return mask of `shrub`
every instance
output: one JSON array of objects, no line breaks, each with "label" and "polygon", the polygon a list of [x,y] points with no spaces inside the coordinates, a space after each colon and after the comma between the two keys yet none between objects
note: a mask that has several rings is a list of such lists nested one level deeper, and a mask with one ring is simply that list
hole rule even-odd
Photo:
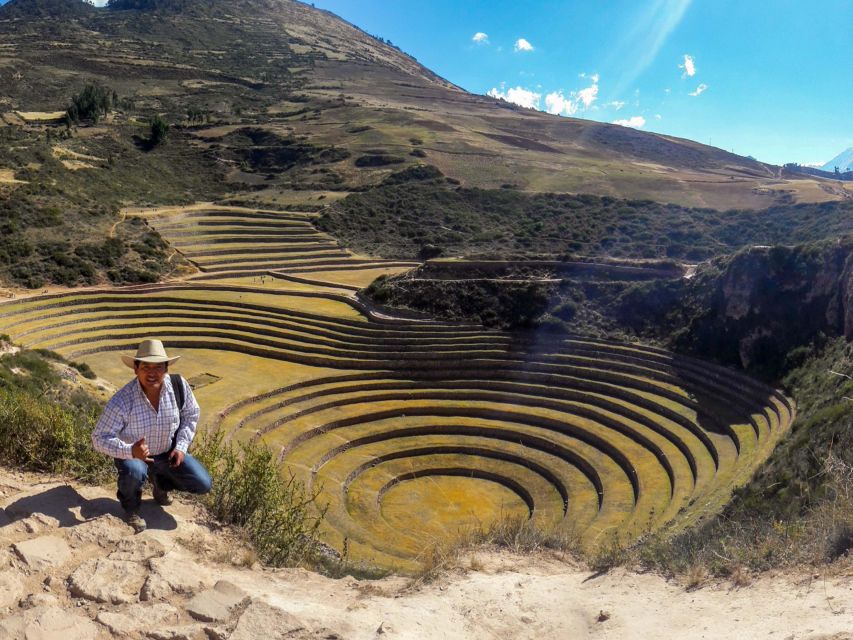
[{"label": "shrub", "polygon": [[150,136],[149,141],[152,146],[156,146],[164,141],[169,130],[169,126],[159,115],[155,115],[152,119],[150,125]]},{"label": "shrub", "polygon": [[289,566],[301,563],[314,555],[316,548],[316,535],[326,508],[318,508],[316,503],[317,493],[308,493],[300,482],[291,475],[283,477],[271,450],[256,442],[236,445],[224,441],[224,434],[220,431],[205,433],[198,441],[193,452],[209,471],[213,482],[212,492],[201,498],[213,516],[225,523],[237,525],[245,530],[259,557],[265,563],[275,566]]},{"label": "shrub", "polygon": [[86,482],[102,482],[112,475],[113,469],[110,459],[96,452],[91,446],[91,434],[95,421],[95,413],[91,410],[69,410],[27,390],[0,388],[0,461],[23,469],[68,475]]},{"label": "shrub", "polygon": [[361,156],[355,160],[355,166],[363,168],[366,167],[378,167],[401,163],[405,162],[404,158],[382,153],[384,154],[369,154]]}]

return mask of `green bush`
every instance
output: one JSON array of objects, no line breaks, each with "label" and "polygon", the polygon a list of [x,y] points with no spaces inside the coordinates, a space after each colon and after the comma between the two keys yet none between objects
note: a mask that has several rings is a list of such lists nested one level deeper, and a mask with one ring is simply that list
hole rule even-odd
[{"label": "green bush", "polygon": [[400,164],[406,161],[403,158],[387,154],[368,154],[359,157],[355,161],[355,166],[363,168],[366,167],[380,167],[395,164]]},{"label": "green bush", "polygon": [[236,445],[225,441],[221,431],[207,433],[199,438],[192,453],[209,469],[213,483],[212,491],[203,497],[203,501],[213,516],[225,523],[237,525],[245,530],[259,557],[264,563],[274,566],[292,566],[312,558],[316,549],[316,534],[326,509],[317,507],[316,501],[317,495],[306,492],[304,486],[292,476],[284,477],[271,451],[261,444],[253,443]]},{"label": "green bush", "polygon": [[101,482],[112,476],[113,468],[110,459],[98,453],[92,448],[91,434],[95,421],[95,413],[91,409],[69,410],[41,396],[25,390],[0,387],[0,461],[26,470],[48,472],[70,476],[86,482]]},{"label": "green bush", "polygon": [[159,115],[155,115],[151,120],[150,127],[150,136],[149,141],[152,146],[160,145],[164,141],[169,130],[169,126]]}]

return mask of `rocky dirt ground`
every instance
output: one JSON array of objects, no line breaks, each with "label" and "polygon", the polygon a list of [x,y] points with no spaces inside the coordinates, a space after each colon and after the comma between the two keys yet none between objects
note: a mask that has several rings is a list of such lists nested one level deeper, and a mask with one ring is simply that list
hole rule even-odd
[{"label": "rocky dirt ground", "polygon": [[95,640],[113,638],[169,640],[342,639],[667,638],[772,638],[782,640],[853,639],[853,570],[837,568],[831,578],[821,573],[765,576],[738,590],[728,583],[715,583],[691,592],[659,576],[618,570],[596,576],[576,564],[546,557],[520,557],[485,550],[461,562],[478,569],[452,572],[426,585],[398,576],[378,580],[332,579],[301,569],[263,569],[253,562],[252,554],[232,531],[211,525],[197,504],[179,499],[165,510],[146,499],[142,512],[149,529],[138,536],[125,524],[109,487],[83,487],[47,477],[0,470],[0,639],[51,640]]}]

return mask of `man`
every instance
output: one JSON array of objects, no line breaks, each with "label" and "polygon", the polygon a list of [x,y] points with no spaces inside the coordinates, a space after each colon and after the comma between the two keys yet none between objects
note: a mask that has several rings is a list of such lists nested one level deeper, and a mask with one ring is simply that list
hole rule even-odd
[{"label": "man", "polygon": [[[92,434],[92,441],[95,449],[114,458],[118,473],[118,498],[126,514],[126,521],[138,533],[146,529],[146,524],[139,514],[143,486],[147,478],[151,480],[155,502],[161,505],[170,505],[169,490],[203,494],[211,490],[211,479],[206,469],[187,452],[195,433],[200,414],[200,409],[188,383],[177,375],[183,393],[173,385],[172,376],[167,375],[169,365],[181,356],[169,357],[161,341],[148,339],[141,342],[134,357],[122,356],[123,363],[134,369],[135,378],[122,388],[110,399]],[[183,396],[182,408],[179,400]]]}]

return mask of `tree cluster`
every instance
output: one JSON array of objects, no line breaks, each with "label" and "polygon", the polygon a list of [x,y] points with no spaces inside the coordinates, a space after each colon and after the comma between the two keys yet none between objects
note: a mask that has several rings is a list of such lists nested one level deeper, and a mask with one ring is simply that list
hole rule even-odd
[{"label": "tree cluster", "polygon": [[82,121],[89,121],[96,124],[102,116],[106,116],[118,102],[117,93],[107,87],[97,84],[89,84],[79,93],[72,97],[72,103],[66,110],[65,120],[67,125],[78,124]]}]

